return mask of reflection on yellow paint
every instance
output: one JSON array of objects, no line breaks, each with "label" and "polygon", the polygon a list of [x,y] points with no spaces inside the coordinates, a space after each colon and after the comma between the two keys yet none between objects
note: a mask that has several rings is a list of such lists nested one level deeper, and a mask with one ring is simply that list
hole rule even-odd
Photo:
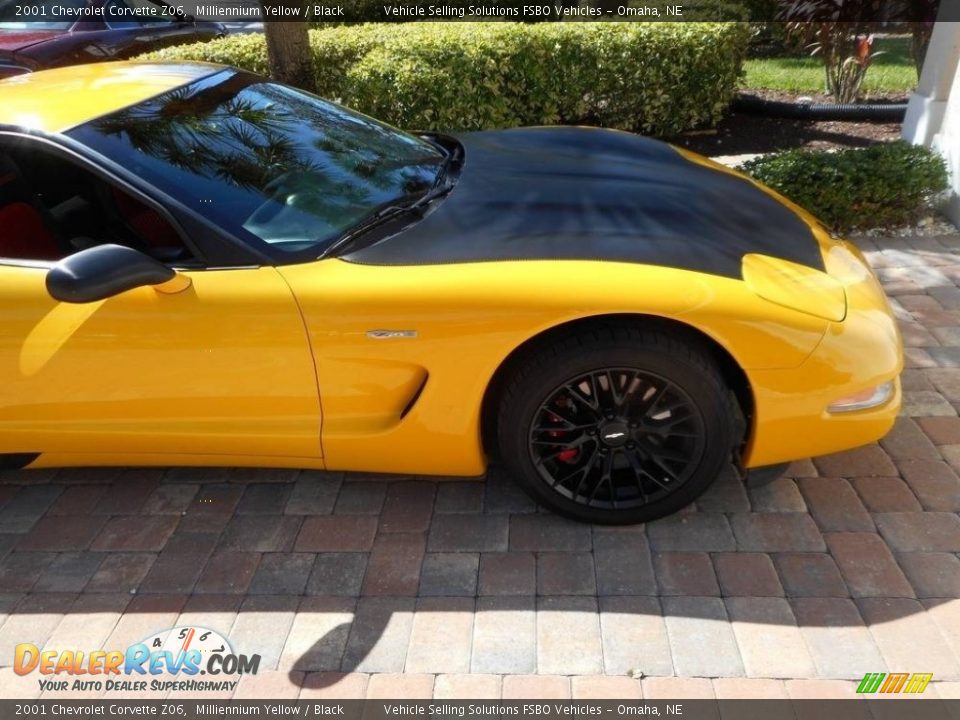
[{"label": "reflection on yellow paint", "polygon": [[44,122],[42,117],[34,113],[24,113],[16,116],[16,124],[25,129],[31,130],[42,129],[44,126]]},{"label": "reflection on yellow paint", "polygon": [[67,303],[58,303],[30,331],[21,349],[19,367],[23,376],[30,377],[39,372],[81,326],[96,312],[106,300],[81,304]]}]

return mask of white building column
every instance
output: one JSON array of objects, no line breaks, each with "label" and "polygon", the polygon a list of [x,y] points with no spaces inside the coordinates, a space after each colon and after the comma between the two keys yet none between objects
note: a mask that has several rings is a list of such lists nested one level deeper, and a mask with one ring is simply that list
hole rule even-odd
[{"label": "white building column", "polygon": [[935,148],[945,156],[951,175],[952,195],[948,204],[947,213],[954,222],[960,224],[960,22],[937,22],[934,28],[925,62],[917,89],[911,96],[901,135],[909,142]]}]

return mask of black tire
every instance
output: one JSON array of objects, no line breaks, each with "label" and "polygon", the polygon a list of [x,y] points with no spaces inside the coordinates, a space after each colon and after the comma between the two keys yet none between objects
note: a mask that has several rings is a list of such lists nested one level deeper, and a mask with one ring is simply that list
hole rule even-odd
[{"label": "black tire", "polygon": [[707,350],[697,343],[662,331],[606,326],[571,334],[532,351],[518,364],[501,397],[497,420],[499,448],[506,469],[537,502],[559,514],[581,521],[602,524],[631,524],[649,521],[675,512],[701,496],[729,461],[743,424],[738,405]]}]

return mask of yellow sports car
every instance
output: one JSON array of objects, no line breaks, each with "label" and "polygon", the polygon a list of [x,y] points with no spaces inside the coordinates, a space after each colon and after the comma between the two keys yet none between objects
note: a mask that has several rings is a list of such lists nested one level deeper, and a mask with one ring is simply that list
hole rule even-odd
[{"label": "yellow sports car", "polygon": [[257,75],[215,65],[111,63],[40,72],[0,81],[0,456],[7,468],[88,465],[234,465],[479,476],[495,456],[536,500],[560,513],[592,522],[632,524],[671,513],[694,500],[732,460],[747,479],[776,476],[770,466],[872,442],[889,430],[900,404],[901,345],[896,324],[875,277],[854,245],[834,238],[807,213],[741,175],[669,145],[621,132],[563,127],[416,136]]}]

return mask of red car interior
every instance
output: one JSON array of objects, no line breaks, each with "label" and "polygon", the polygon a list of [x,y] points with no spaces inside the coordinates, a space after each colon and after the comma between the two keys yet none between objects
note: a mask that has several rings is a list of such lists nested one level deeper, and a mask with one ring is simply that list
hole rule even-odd
[{"label": "red car interior", "polygon": [[0,257],[19,259],[55,260],[60,258],[63,253],[51,232],[47,228],[40,213],[26,202],[17,201],[0,208]]}]

